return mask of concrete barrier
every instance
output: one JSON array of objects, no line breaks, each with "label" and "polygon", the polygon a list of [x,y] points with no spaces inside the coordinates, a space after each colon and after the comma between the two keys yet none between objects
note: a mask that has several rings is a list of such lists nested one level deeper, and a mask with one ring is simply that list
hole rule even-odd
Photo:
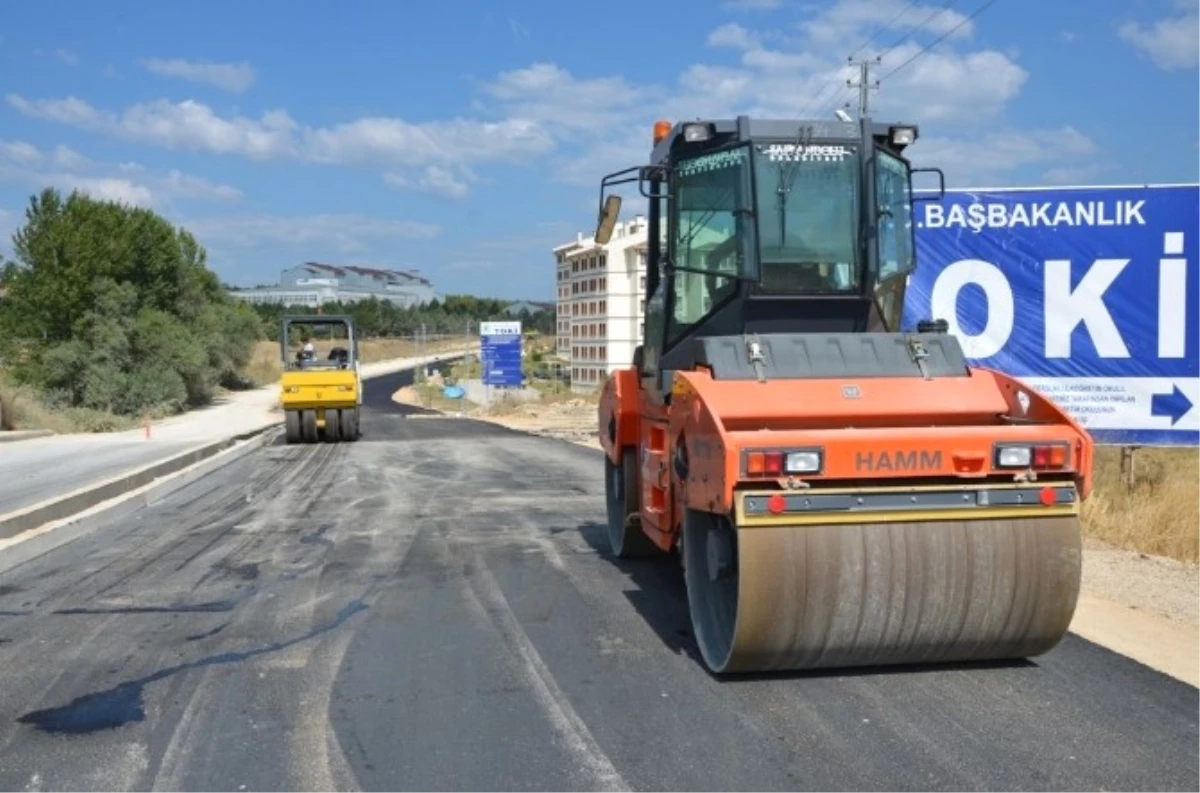
[{"label": "concrete barrier", "polygon": [[118,475],[107,480],[86,486],[68,494],[51,498],[39,503],[0,516],[0,539],[5,539],[38,527],[46,523],[64,519],[151,483],[158,479],[197,464],[241,443],[244,448],[258,448],[264,441],[254,444],[253,440],[278,433],[278,427],[273,426],[238,436],[224,438],[189,450],[173,456]]},{"label": "concrete barrier", "polygon": [[[93,497],[80,499],[81,491],[71,495],[77,497],[75,505],[91,502],[90,506],[55,519],[51,518],[33,528],[0,540],[0,573],[69,542],[106,523],[132,514],[163,499],[226,465],[230,464],[271,443],[282,435],[279,427],[270,427],[243,439],[211,444],[225,446],[192,463],[168,473],[164,467],[165,461],[145,468],[158,468],[157,474],[147,477],[144,468],[140,478],[149,481],[130,490],[106,491],[109,498],[97,501],[95,497],[106,483],[87,490],[94,491]],[[39,508],[52,510],[41,514],[46,517],[59,511],[48,503],[20,511],[25,514]],[[172,459],[178,466],[178,460],[205,450],[195,450]],[[0,521],[7,520],[11,516],[2,516]]]}]

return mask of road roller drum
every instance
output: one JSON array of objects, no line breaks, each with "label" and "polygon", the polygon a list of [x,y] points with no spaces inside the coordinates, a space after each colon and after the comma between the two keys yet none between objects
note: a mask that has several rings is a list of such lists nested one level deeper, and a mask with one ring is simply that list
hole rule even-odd
[{"label": "road roller drum", "polygon": [[689,510],[684,521],[683,545],[686,585],[695,638],[706,664],[717,673],[1025,658],[1047,652],[1062,638],[1070,623],[1079,591],[1081,549],[1078,517],[835,524],[799,524],[735,528],[725,517]]}]

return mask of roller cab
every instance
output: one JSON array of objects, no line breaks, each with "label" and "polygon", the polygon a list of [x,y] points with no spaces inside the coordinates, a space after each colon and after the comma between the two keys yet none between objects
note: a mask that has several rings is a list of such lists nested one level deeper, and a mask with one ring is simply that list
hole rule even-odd
[{"label": "roller cab", "polygon": [[610,543],[617,557],[677,555],[683,567],[695,639],[704,662],[715,673],[1024,658],[1050,651],[1068,629],[1077,601],[1080,577],[1079,505],[1089,494],[1093,444],[1087,432],[1051,401],[1004,373],[969,366],[947,323],[930,318],[901,330],[905,288],[914,267],[912,169],[901,153],[916,140],[916,127],[896,124],[760,121],[742,118],[657,127],[651,164],[607,177],[602,186],[598,241],[614,226],[621,199],[604,190],[633,181],[650,201],[645,340],[632,367],[612,374],[601,392],[597,429],[604,450]]},{"label": "roller cab", "polygon": [[282,321],[280,339],[283,370],[280,386],[280,404],[285,416],[285,438],[287,443],[337,442],[357,440],[360,434],[358,421],[362,398],[361,380],[354,324],[351,317],[338,315],[313,315],[309,316],[285,316]]}]

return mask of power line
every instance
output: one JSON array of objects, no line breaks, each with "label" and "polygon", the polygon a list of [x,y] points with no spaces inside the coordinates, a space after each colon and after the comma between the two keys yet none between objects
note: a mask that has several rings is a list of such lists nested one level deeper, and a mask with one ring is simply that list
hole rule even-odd
[{"label": "power line", "polygon": [[887,22],[879,26],[869,39],[849,54],[851,58],[860,51],[871,44],[884,30],[888,29],[902,18],[911,8],[909,3],[905,2],[900,11]]},{"label": "power line", "polygon": [[920,22],[912,26],[904,33],[890,46],[882,53],[880,57],[886,56],[918,30],[925,27],[937,17],[951,8],[959,0],[947,0],[940,9],[936,10]]},{"label": "power line", "polygon": [[[933,12],[922,21],[910,27],[908,31],[903,34],[886,50],[876,60],[880,60],[894,49],[916,30],[923,27],[954,4],[958,0],[948,0],[941,8]],[[853,62],[853,55],[871,43],[883,30],[899,21],[909,10],[914,10],[907,2],[900,12],[887,23],[879,28],[871,38],[852,52],[847,61]],[[817,105],[820,99],[832,85],[836,85],[836,77],[821,87],[817,94],[805,104],[801,111],[801,116],[805,115],[812,108]],[[834,107],[841,105],[841,98],[834,102]]]},{"label": "power line", "polygon": [[[852,62],[854,55],[869,45],[884,31],[900,20],[912,7],[906,1],[899,13],[895,15],[887,22],[880,26],[869,39],[851,52],[848,61]],[[836,78],[827,82],[808,103],[803,106],[800,115],[804,116],[820,99],[831,86],[836,85]],[[835,103],[835,107],[840,104],[840,100]]]},{"label": "power line", "polygon": [[800,117],[804,117],[810,109],[814,107],[820,99],[831,86],[837,85],[837,77],[828,81],[802,108],[800,114],[799,112]]},{"label": "power line", "polygon": [[976,17],[987,8],[994,4],[997,0],[988,0],[972,13],[907,60],[899,66],[887,73],[880,81],[887,79],[916,60],[957,30]]}]

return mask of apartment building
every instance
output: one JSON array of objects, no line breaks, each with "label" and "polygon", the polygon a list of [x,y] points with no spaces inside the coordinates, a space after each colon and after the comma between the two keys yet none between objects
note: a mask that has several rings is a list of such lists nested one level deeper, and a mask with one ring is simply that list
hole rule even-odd
[{"label": "apartment building", "polygon": [[570,362],[572,388],[580,391],[592,390],[600,386],[609,372],[629,366],[644,332],[643,306],[647,248],[647,222],[640,214],[632,220],[617,224],[608,245],[598,245],[593,238],[577,234],[576,240],[554,248],[557,290],[557,354]]}]

